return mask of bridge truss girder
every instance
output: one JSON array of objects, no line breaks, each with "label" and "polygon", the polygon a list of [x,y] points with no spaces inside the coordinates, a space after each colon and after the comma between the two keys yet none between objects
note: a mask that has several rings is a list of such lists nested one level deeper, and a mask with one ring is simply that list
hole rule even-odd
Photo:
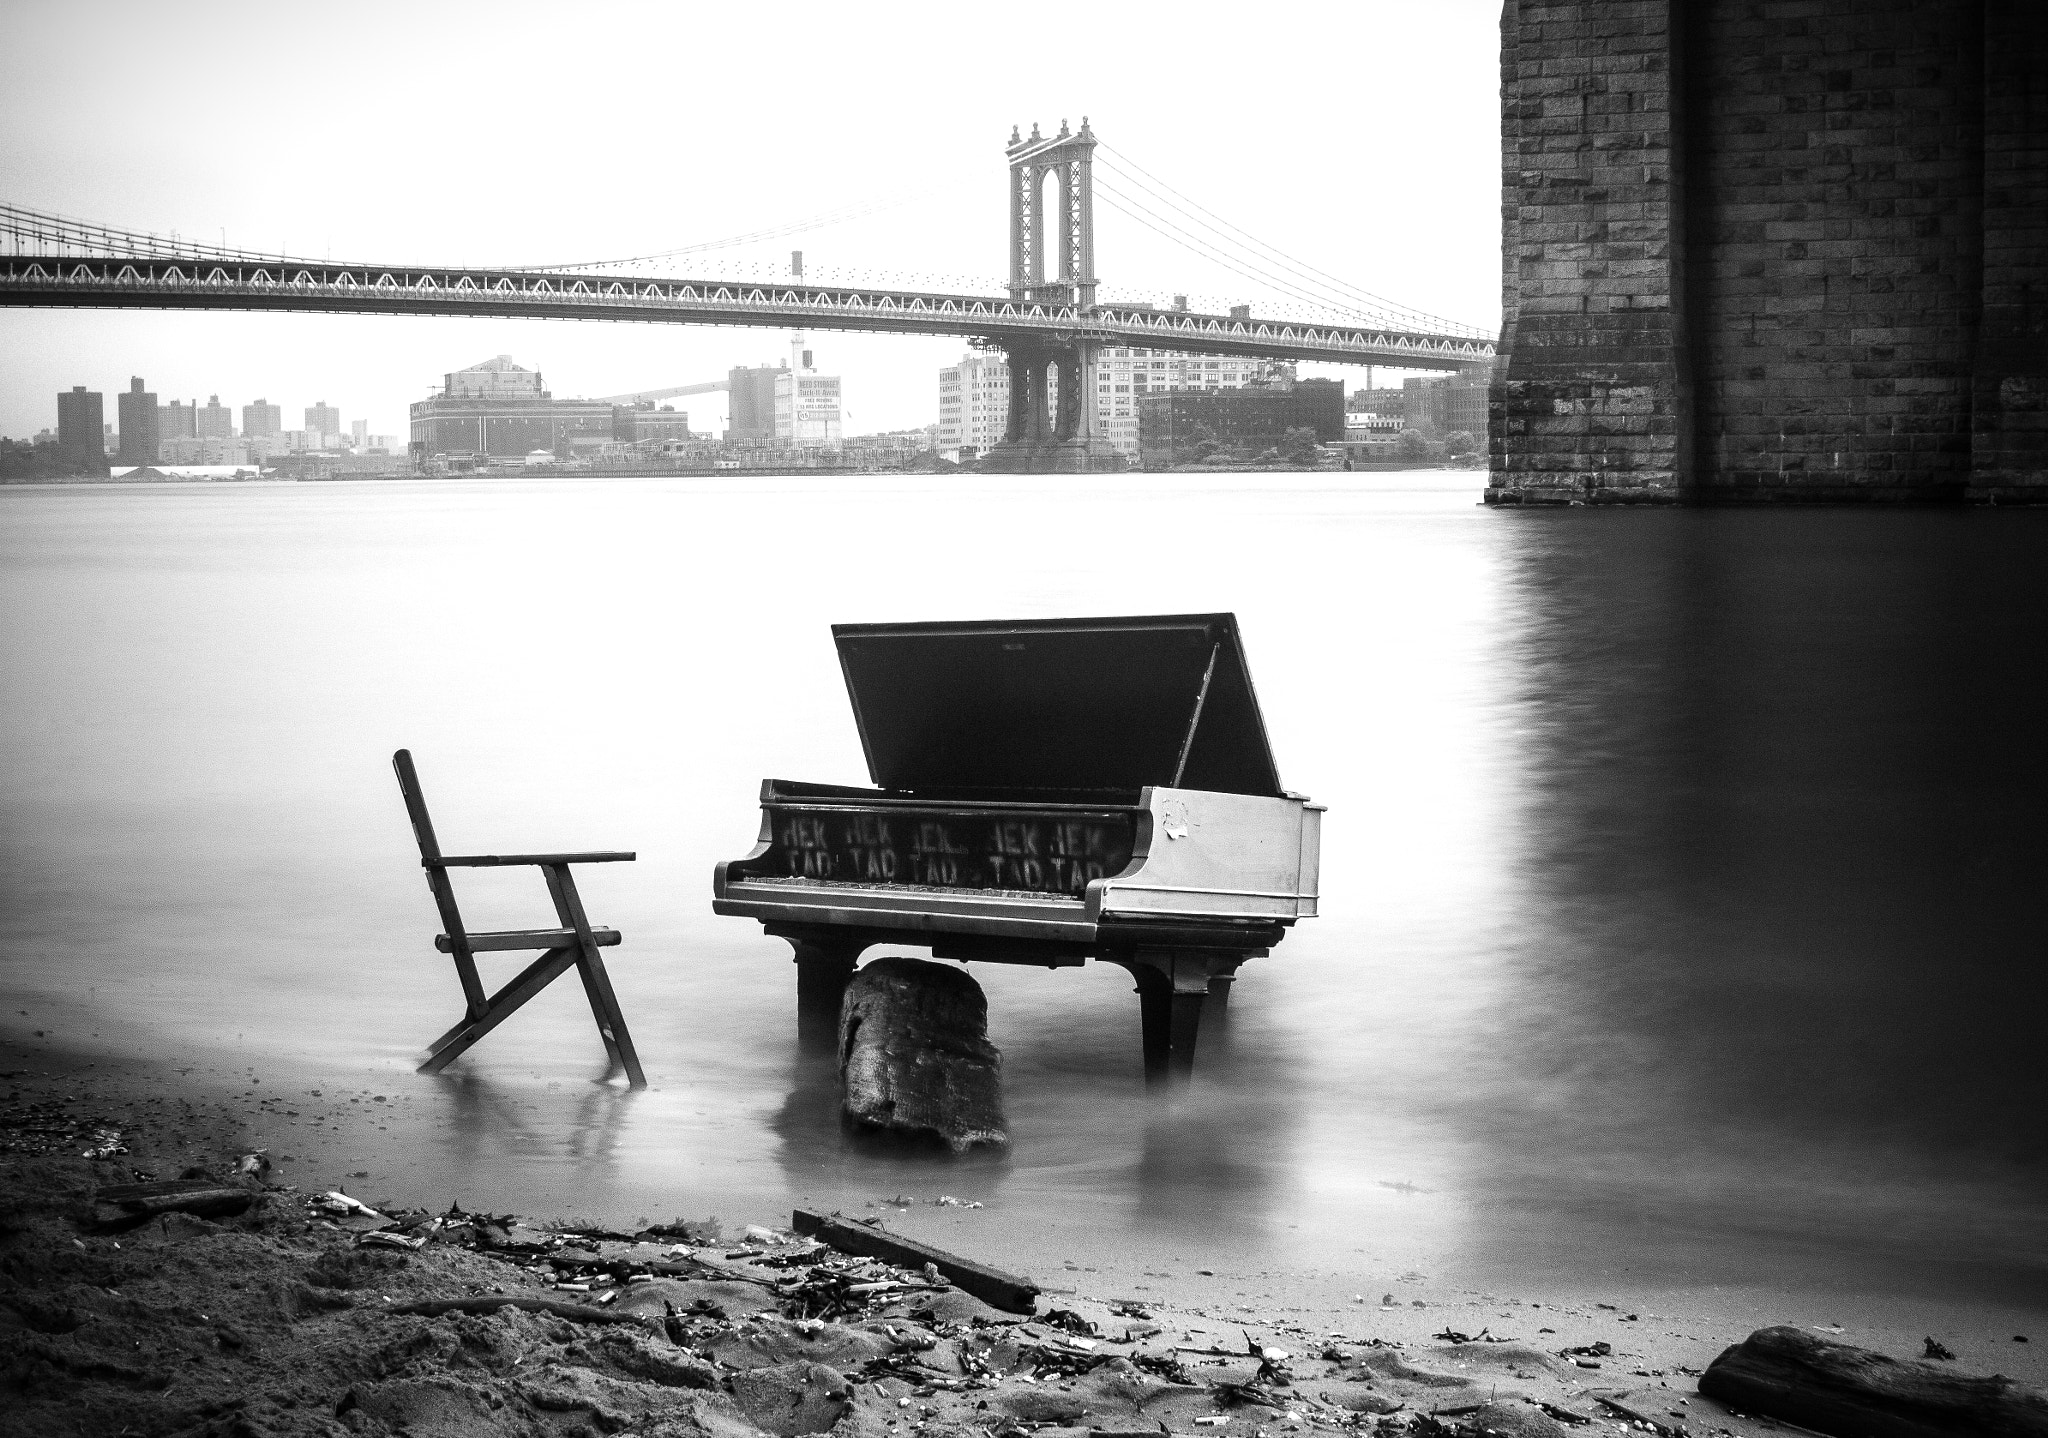
[{"label": "bridge truss girder", "polygon": [[187,309],[543,318],[969,337],[1006,348],[1065,339],[1208,354],[1451,371],[1491,363],[1495,344],[1473,336],[1219,316],[1114,305],[1085,306],[999,297],[750,281],[678,280],[556,272],[401,268],[295,260],[215,262],[201,257],[0,254],[0,307]]}]

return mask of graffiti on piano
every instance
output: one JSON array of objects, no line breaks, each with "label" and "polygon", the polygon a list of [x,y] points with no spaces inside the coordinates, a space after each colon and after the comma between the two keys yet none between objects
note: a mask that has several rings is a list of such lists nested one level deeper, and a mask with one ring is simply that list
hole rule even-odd
[{"label": "graffiti on piano", "polygon": [[1130,863],[1134,837],[1132,819],[1123,815],[1089,815],[1077,818],[988,816],[910,811],[881,813],[783,808],[775,814],[770,871],[792,877],[860,883],[901,884],[1080,896],[1090,881],[1119,874]]}]

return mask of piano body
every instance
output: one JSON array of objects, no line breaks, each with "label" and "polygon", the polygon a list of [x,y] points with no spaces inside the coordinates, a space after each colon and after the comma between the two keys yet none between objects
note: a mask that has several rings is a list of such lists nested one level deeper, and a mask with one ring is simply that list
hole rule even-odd
[{"label": "piano body", "polygon": [[765,780],[759,843],[748,856],[716,866],[714,912],[756,919],[795,947],[800,1032],[819,1040],[833,1034],[843,991],[865,949],[879,944],[928,948],[936,958],[1067,967],[1093,959],[1125,966],[1137,980],[1147,1081],[1186,1078],[1206,1005],[1215,1019],[1244,960],[1268,953],[1297,919],[1316,915],[1321,807],[1281,789],[1234,618],[1229,614],[994,622],[834,625],[833,634],[875,789]]}]

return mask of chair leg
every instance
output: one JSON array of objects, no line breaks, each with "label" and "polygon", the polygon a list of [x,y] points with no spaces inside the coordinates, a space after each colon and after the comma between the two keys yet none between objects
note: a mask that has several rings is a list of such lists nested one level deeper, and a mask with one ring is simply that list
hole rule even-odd
[{"label": "chair leg", "polygon": [[481,1018],[489,1005],[474,958],[467,947],[467,939],[465,935],[455,941],[453,959],[464,994],[471,1022]]},{"label": "chair leg", "polygon": [[580,951],[579,972],[613,1072],[623,1069],[633,1089],[646,1088],[647,1082],[599,951],[568,864],[547,864],[542,869],[562,923],[577,934]]},{"label": "chair leg", "polygon": [[623,1069],[632,1088],[639,1089],[648,1085],[618,1002],[609,982],[608,974],[593,944],[578,963],[579,972],[614,1070]]},{"label": "chair leg", "polygon": [[465,1019],[439,1038],[430,1048],[430,1056],[416,1071],[425,1074],[438,1073],[537,994],[578,960],[578,950],[565,946],[548,950],[490,999],[481,1017]]}]

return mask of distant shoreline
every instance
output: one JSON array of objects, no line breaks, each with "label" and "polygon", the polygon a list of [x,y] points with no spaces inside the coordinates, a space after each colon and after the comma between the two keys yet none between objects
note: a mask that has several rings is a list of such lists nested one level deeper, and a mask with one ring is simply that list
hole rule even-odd
[{"label": "distant shoreline", "polygon": [[[546,468],[440,475],[403,471],[354,473],[313,476],[248,475],[242,476],[197,476],[171,475],[141,480],[120,476],[80,476],[23,478],[0,481],[0,488],[103,487],[152,487],[176,484],[308,484],[415,481],[436,483],[481,480],[573,478],[718,478],[828,476],[852,479],[876,477],[993,477],[972,469],[943,472],[923,470],[860,470],[833,468],[697,468],[658,470],[616,469],[569,470]],[[1101,480],[1135,475],[1312,474],[1320,475],[1465,472],[1483,476],[1484,468],[1441,463],[1371,462],[1356,464],[1349,470],[1327,466],[1256,465],[1182,465],[1156,469],[1134,469],[1094,475]],[[1006,479],[1035,477],[1022,475],[1002,475]],[[1039,478],[1065,478],[1061,474]]]}]

